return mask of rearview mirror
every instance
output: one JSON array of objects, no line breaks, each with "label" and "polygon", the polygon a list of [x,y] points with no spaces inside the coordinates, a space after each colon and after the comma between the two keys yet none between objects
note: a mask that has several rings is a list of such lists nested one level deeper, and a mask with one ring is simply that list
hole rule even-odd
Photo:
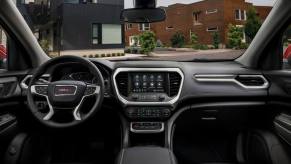
[{"label": "rearview mirror", "polygon": [[140,9],[142,8],[137,9],[133,8],[134,9],[124,9],[121,14],[121,18],[124,22],[133,23],[145,23],[160,22],[165,20],[166,18],[166,13],[164,9],[158,8],[150,8]]}]

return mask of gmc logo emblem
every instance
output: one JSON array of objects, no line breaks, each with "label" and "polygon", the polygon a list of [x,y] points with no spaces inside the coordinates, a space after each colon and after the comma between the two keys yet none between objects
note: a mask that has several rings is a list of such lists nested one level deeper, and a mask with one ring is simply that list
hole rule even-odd
[{"label": "gmc logo emblem", "polygon": [[69,85],[67,86],[55,86],[54,92],[55,96],[63,96],[74,95],[76,94],[77,86]]}]

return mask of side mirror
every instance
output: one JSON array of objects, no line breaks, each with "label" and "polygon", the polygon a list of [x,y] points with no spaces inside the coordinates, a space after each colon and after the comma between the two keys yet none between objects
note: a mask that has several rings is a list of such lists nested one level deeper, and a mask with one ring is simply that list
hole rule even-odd
[{"label": "side mirror", "polygon": [[124,22],[133,23],[145,23],[160,22],[165,20],[166,18],[166,13],[164,9],[158,8],[144,8],[146,9],[138,8],[135,8],[131,9],[124,9],[121,14],[121,18]]}]

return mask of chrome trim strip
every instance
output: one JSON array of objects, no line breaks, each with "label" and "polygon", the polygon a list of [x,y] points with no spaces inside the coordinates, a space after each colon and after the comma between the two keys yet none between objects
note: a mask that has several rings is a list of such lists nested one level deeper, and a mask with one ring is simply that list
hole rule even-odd
[{"label": "chrome trim strip", "polygon": [[75,120],[80,121],[81,119],[81,118],[80,114],[79,109],[81,106],[85,98],[93,95],[101,93],[100,92],[100,86],[96,85],[87,85],[87,87],[95,87],[95,92],[91,94],[87,95],[84,95],[81,100],[80,102],[75,108],[73,112],[73,116]]},{"label": "chrome trim strip", "polygon": [[31,88],[31,93],[41,96],[45,97],[49,107],[49,111],[45,117],[44,116],[43,120],[47,120],[46,121],[51,119],[54,114],[54,110],[51,104],[47,95],[40,94],[36,92],[35,87],[38,86],[49,86],[47,85],[32,85]]},{"label": "chrome trim strip", "polygon": [[161,123],[162,127],[160,129],[154,130],[139,130],[133,129],[132,124],[135,123],[149,123],[147,122],[131,122],[130,125],[130,131],[134,133],[159,133],[163,132],[165,128],[164,127],[164,123],[162,122],[149,122],[152,123]]},{"label": "chrome trim strip", "polygon": [[[180,96],[182,89],[182,88],[184,81],[184,75],[180,68],[176,68],[117,68],[114,73],[113,76],[114,89],[115,89],[118,98],[123,104],[128,105],[172,105],[177,102]],[[173,72],[177,72],[181,77],[181,82],[179,91],[177,95],[169,101],[165,102],[145,102],[131,101],[127,100],[120,94],[117,86],[116,77],[120,72],[167,72],[165,73]]]},{"label": "chrome trim strip", "polygon": [[[27,87],[26,82],[30,77],[31,79],[33,75],[27,75],[27,77],[26,75],[22,81],[21,81],[20,85],[22,89],[28,89],[28,85]],[[40,77],[50,77],[50,74],[45,74]]]},{"label": "chrome trim strip", "polygon": [[[212,74],[196,74],[198,75],[194,75],[194,79],[199,82],[231,82],[236,84],[240,86],[245,89],[265,89],[269,87],[269,83],[266,78],[262,75],[231,75],[233,74],[228,75]],[[235,79],[237,76],[242,77],[257,77],[261,78],[264,82],[264,84],[260,86],[247,86],[241,83]]]}]

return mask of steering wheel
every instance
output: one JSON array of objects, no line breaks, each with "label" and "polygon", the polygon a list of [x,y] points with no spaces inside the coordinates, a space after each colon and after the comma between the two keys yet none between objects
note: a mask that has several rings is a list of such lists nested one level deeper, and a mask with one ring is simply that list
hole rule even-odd
[{"label": "steering wheel", "polygon": [[[97,67],[90,61],[84,58],[79,57],[75,56],[62,56],[51,59],[39,67],[33,75],[28,87],[27,96],[28,105],[31,111],[36,118],[42,123],[50,127],[57,128],[63,128],[70,127],[78,125],[92,117],[101,107],[104,95],[104,81],[102,75]],[[58,64],[69,63],[75,63],[86,67],[89,71],[97,80],[96,84],[91,84],[89,85],[82,81],[68,80],[63,80],[51,82],[44,84],[35,84],[41,76],[54,66]],[[45,97],[49,108],[49,110],[46,114],[39,111],[35,104],[34,95]],[[92,97],[95,96],[94,103],[93,107],[88,111],[90,112],[82,113],[80,109],[84,101],[88,97]],[[54,121],[53,116],[58,112],[62,112],[63,115],[67,115],[74,118],[67,122],[60,121],[62,122]]]}]

